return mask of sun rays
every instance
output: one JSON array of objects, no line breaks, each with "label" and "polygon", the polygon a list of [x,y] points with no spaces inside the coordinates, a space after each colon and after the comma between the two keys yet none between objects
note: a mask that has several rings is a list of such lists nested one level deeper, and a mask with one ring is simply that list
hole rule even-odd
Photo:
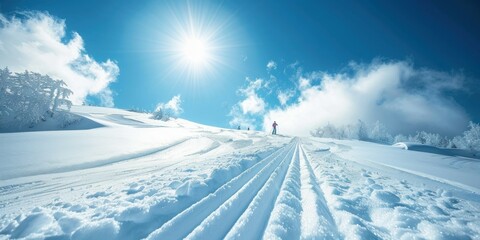
[{"label": "sun rays", "polygon": [[203,5],[200,1],[194,5],[190,2],[180,6],[172,7],[169,12],[168,22],[166,26],[168,30],[163,36],[163,43],[162,51],[167,59],[167,63],[171,65],[169,73],[195,83],[215,75],[219,69],[227,65],[228,59],[225,57],[227,52],[231,50],[233,45],[231,38],[225,37],[231,35],[227,28],[231,22],[229,17],[220,12],[219,8]]}]

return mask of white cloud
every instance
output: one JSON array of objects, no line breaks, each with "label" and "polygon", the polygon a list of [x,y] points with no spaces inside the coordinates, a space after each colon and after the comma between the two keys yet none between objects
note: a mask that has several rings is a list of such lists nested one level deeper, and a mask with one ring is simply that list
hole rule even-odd
[{"label": "white cloud", "polygon": [[382,122],[394,133],[412,133],[422,130],[450,135],[461,133],[468,121],[468,117],[462,108],[446,95],[446,91],[458,90],[462,88],[463,75],[459,74],[442,72],[426,69],[415,69],[411,63],[402,61],[392,62],[382,62],[376,61],[368,65],[351,64],[348,71],[336,74],[318,73],[305,74],[319,78],[319,84],[313,84],[312,79],[307,79],[309,84],[299,84],[298,89],[300,96],[294,103],[282,109],[278,108],[269,111],[265,114],[263,128],[268,130],[275,119],[282,127],[282,133],[297,135],[308,135],[311,130],[329,123],[336,125],[342,125],[354,123],[359,119],[372,123],[378,120]]},{"label": "white cloud", "polygon": [[269,70],[276,69],[277,67],[277,63],[275,61],[271,60],[267,63],[267,69]]},{"label": "white cloud", "polygon": [[167,109],[172,111],[175,114],[173,115],[178,115],[182,113],[183,111],[183,109],[181,107],[182,100],[180,95],[177,95],[175,96],[165,104],[159,104],[163,106],[163,109]]},{"label": "white cloud", "polygon": [[250,78],[246,78],[247,83],[248,81],[248,86],[239,90],[240,94],[246,95],[250,95],[255,94],[257,90],[258,90],[265,84],[263,79],[257,78],[259,79],[253,80],[248,79]]},{"label": "white cloud", "polygon": [[294,96],[295,92],[293,91],[279,91],[277,97],[281,105],[281,106],[285,106],[290,99]]},{"label": "white cloud", "polygon": [[100,100],[101,105],[107,107],[114,107],[113,94],[113,92],[108,88],[104,88],[103,90],[96,95]]},{"label": "white cloud", "polygon": [[311,86],[310,83],[310,79],[303,77],[299,77],[298,83],[299,85],[299,89],[302,90],[309,88]]},{"label": "white cloud", "polygon": [[244,99],[235,104],[232,108],[229,114],[233,119],[228,123],[234,127],[239,125],[245,127],[247,126],[253,128],[256,122],[255,118],[259,116],[264,113],[267,105],[264,99],[259,96],[258,91],[268,85],[268,81],[266,82],[262,79],[251,80],[247,78],[248,85],[244,88],[238,89],[238,94],[244,97]]},{"label": "white cloud", "polygon": [[244,114],[249,114],[247,113],[256,114],[263,113],[265,109],[265,103],[263,99],[261,98],[256,94],[252,94],[252,95],[247,96],[247,98],[240,102],[240,105]]},{"label": "white cloud", "polygon": [[0,13],[0,57],[0,67],[7,67],[14,72],[22,72],[26,70],[48,75],[55,79],[63,79],[74,93],[70,98],[74,104],[81,104],[87,96],[98,96],[104,106],[113,106],[112,92],[109,88],[109,84],[115,81],[119,73],[119,69],[116,63],[109,59],[104,62],[97,62],[86,54],[81,36],[74,31],[68,39],[66,32],[66,25],[64,20],[56,18],[46,13],[36,12],[25,12],[9,19]]},{"label": "white cloud", "polygon": [[229,114],[231,118],[230,122],[229,120],[229,125],[236,128],[237,126],[241,126],[242,129],[249,128],[253,130],[255,128],[256,122],[255,118],[252,117],[248,115],[243,114],[242,111],[238,105],[234,105],[231,110]]},{"label": "white cloud", "polygon": [[240,89],[239,92],[246,97],[244,100],[239,103],[240,108],[241,107],[243,114],[259,114],[264,112],[265,108],[266,105],[264,100],[258,96],[257,91],[264,85],[264,81],[261,79],[257,79],[251,82],[248,78],[247,81],[249,81],[249,85],[245,88],[244,89]]}]

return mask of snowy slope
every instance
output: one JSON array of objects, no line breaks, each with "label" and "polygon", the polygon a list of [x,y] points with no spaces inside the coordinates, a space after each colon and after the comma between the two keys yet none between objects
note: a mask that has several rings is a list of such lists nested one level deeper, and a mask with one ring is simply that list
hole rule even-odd
[{"label": "snowy slope", "polygon": [[222,129],[202,125],[179,119],[166,122],[151,120],[148,115],[116,109],[89,107],[74,107],[71,111],[82,117],[81,121],[65,130],[55,130],[0,134],[0,239],[19,238],[36,239],[50,237],[57,239],[280,239],[410,239],[414,238],[437,239],[480,239],[480,183],[478,175],[480,164],[478,159],[452,154],[410,151],[395,147],[357,141],[343,141],[328,139],[273,136],[260,132]]}]

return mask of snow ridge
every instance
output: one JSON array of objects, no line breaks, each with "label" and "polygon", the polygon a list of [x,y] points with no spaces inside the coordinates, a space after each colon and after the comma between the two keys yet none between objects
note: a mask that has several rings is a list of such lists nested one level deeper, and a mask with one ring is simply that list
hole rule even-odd
[{"label": "snow ridge", "polygon": [[241,174],[229,181],[212,193],[174,217],[158,229],[150,234],[146,239],[255,239],[261,236],[266,239],[283,239],[287,238],[308,239],[338,239],[342,237],[338,232],[336,224],[329,210],[318,181],[300,140],[296,137],[291,143],[268,156]]},{"label": "snow ridge", "polygon": [[301,151],[300,158],[301,188],[302,210],[301,227],[301,239],[338,239],[339,237],[335,223],[331,214],[329,211],[321,189],[308,159],[302,146],[300,147]]},{"label": "snow ridge", "polygon": [[180,239],[186,236],[196,227],[200,224],[202,220],[208,216],[233,195],[243,187],[256,176],[262,174],[266,171],[279,160],[281,160],[281,156],[288,153],[289,148],[284,147],[266,157],[255,165],[219,188],[213,193],[207,196],[170,220],[160,228],[150,234],[147,239]]}]

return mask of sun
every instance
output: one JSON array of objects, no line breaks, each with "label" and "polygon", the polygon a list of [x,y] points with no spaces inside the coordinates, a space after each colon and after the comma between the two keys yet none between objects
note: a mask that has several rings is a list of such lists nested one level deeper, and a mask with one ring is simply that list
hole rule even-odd
[{"label": "sun", "polygon": [[208,63],[211,59],[211,51],[210,53],[211,48],[208,42],[203,39],[196,37],[186,37],[181,44],[180,52],[183,60],[185,64],[189,64],[195,67],[199,67]]},{"label": "sun", "polygon": [[187,32],[179,37],[175,49],[175,56],[174,62],[176,62],[177,69],[191,77],[199,77],[214,69],[218,63],[217,53],[215,50],[215,46],[216,42],[206,37],[205,36],[205,32],[196,32],[197,29],[191,28],[191,32]]},{"label": "sun", "polygon": [[188,78],[192,77],[197,78],[204,76],[210,72],[214,71],[222,61],[219,56],[219,51],[221,44],[218,40],[218,37],[215,30],[194,24],[197,21],[188,21],[188,24],[184,25],[179,25],[177,29],[179,31],[172,38],[173,44],[171,44],[172,62],[175,66],[175,71],[181,75],[186,74]]},{"label": "sun", "polygon": [[221,72],[225,72],[225,69],[234,68],[231,64],[233,56],[237,54],[237,44],[238,38],[234,32],[235,27],[233,27],[232,16],[223,11],[222,7],[215,5],[210,5],[205,1],[188,1],[184,2],[178,1],[164,11],[161,15],[160,22],[164,22],[159,29],[158,40],[153,41],[158,44],[157,48],[162,55],[162,63],[166,67],[165,75],[169,75],[173,79],[178,79],[190,83],[202,83],[210,81],[219,77]]}]

